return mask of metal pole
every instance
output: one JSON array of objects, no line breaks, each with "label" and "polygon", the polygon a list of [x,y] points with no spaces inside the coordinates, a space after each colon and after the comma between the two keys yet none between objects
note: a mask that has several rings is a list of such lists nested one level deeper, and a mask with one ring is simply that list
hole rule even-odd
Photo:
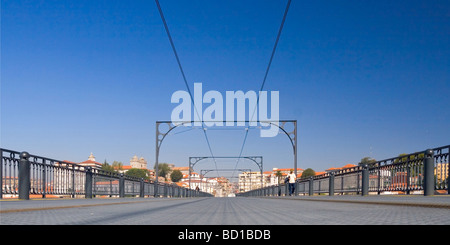
[{"label": "metal pole", "polygon": [[75,179],[75,167],[74,165],[70,165],[72,170],[72,184],[71,182],[72,186],[72,198],[75,198],[76,194]]},{"label": "metal pole", "polygon": [[154,197],[158,197],[158,185],[159,165],[158,161],[159,155],[159,144],[158,140],[159,132],[158,126],[159,128],[159,124],[157,121],[156,125],[156,129],[155,144],[155,173],[154,192]]},{"label": "metal pole", "polygon": [[93,197],[93,177],[92,168],[90,167],[86,167],[85,184],[85,198],[90,199]]},{"label": "metal pole", "polygon": [[434,163],[433,154],[434,154],[433,150],[429,149],[424,152],[424,182],[423,187],[425,196],[429,196],[434,195],[435,188],[434,183]]},{"label": "metal pole", "polygon": [[42,188],[43,192],[42,194],[42,198],[46,198],[46,194],[47,190],[46,185],[47,187],[46,180],[46,161],[47,160],[43,159],[42,170]]},{"label": "metal pole", "polygon": [[144,185],[144,180],[142,177],[140,180],[140,198],[144,198],[145,194],[144,192],[144,188],[145,184]]},{"label": "metal pole", "polygon": [[368,166],[366,165],[363,166],[362,175],[362,196],[364,196],[368,195],[369,183],[369,175]]},{"label": "metal pole", "polygon": [[121,173],[119,179],[119,197],[121,198],[125,197],[125,186],[124,175],[125,174]]},{"label": "metal pole", "polygon": [[18,180],[19,184],[18,189],[19,195],[19,199],[24,200],[29,200],[31,184],[30,175],[30,165],[29,158],[30,156],[28,152],[23,152],[20,154],[19,171],[19,178]]},{"label": "metal pole", "polygon": [[263,187],[263,169],[262,165],[263,167],[262,163],[263,159],[261,157],[261,164],[260,171],[261,185],[261,190]]},{"label": "metal pole", "polygon": [[333,171],[331,174],[330,172],[329,179],[329,196],[333,196],[334,194],[334,176],[335,178]]},{"label": "metal pole", "polygon": [[191,161],[191,156],[189,159],[188,177],[189,189],[191,189],[191,164],[192,166]]},{"label": "metal pole", "polygon": [[[294,154],[294,167],[295,177],[297,178],[298,175],[297,170],[297,121],[294,121],[294,134],[295,140],[294,138],[295,143]],[[296,185],[294,185],[295,187],[295,196],[298,196],[298,189]]]}]

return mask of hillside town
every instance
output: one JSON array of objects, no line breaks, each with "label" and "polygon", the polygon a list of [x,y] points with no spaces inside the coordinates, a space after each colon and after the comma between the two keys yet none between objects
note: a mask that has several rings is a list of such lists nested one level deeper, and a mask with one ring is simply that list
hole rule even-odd
[{"label": "hillside town", "polygon": [[[173,183],[179,186],[198,190],[209,193],[217,197],[222,197],[233,196],[238,193],[245,192],[267,186],[278,185],[290,172],[293,168],[274,168],[270,171],[259,172],[257,171],[243,171],[238,174],[237,181],[231,181],[225,177],[206,177],[206,174],[201,174],[186,166],[177,166],[173,164],[164,163],[167,171],[163,174],[158,174],[158,182]],[[88,166],[97,169],[104,169],[108,167],[114,171],[126,174],[131,174],[130,170],[139,170],[144,173],[147,179],[151,180],[155,180],[155,170],[147,166],[147,162],[143,157],[133,156],[130,160],[128,164],[114,162],[111,166],[108,162],[100,163],[96,159],[92,152],[87,160],[76,164],[87,167]],[[355,167],[357,165],[348,164],[341,167],[331,168],[321,172],[313,172],[314,175],[319,175],[330,171],[334,171],[342,169]],[[301,178],[305,169],[297,168],[297,178]],[[181,174],[179,178],[173,180],[172,173],[177,172]]]}]

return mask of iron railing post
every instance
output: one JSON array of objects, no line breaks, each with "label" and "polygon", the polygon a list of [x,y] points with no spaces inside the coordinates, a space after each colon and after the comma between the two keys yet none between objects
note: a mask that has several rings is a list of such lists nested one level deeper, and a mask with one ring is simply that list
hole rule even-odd
[{"label": "iron railing post", "polygon": [[144,180],[142,177],[140,180],[140,198],[144,198],[144,184],[145,186]]},{"label": "iron railing post", "polygon": [[22,152],[20,155],[19,169],[18,184],[19,199],[24,200],[29,200],[30,198],[31,181],[30,176],[30,165],[29,158],[30,156],[28,152]]},{"label": "iron railing post", "polygon": [[333,196],[334,194],[334,173],[330,173],[329,178],[329,196]]},{"label": "iron railing post", "polygon": [[93,178],[92,167],[86,167],[85,180],[85,198],[90,199],[93,197]]},{"label": "iron railing post", "polygon": [[47,189],[46,186],[47,186],[46,181],[46,161],[47,160],[43,159],[42,168],[42,198],[46,198]]},{"label": "iron railing post", "polygon": [[71,166],[72,178],[71,184],[72,188],[71,192],[72,190],[72,198],[75,198],[76,196],[75,178],[75,168],[72,164]]},{"label": "iron railing post", "polygon": [[122,172],[119,177],[119,198],[121,198],[125,197],[125,182],[124,175]]},{"label": "iron railing post", "polygon": [[313,196],[314,195],[313,182],[313,177],[310,177],[309,182],[309,196]]},{"label": "iron railing post", "polygon": [[369,173],[368,166],[366,165],[364,165],[362,171],[362,196],[366,196],[368,195],[369,185]]},{"label": "iron railing post", "polygon": [[435,188],[434,187],[434,181],[435,183],[434,176],[434,163],[433,154],[434,154],[433,150],[429,149],[424,152],[424,179],[423,183],[424,195],[427,196],[434,195]]}]

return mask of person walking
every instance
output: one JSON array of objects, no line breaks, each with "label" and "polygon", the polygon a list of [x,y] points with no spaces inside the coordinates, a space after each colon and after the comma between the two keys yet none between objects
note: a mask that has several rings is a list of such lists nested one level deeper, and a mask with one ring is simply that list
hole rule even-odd
[{"label": "person walking", "polygon": [[290,170],[290,174],[288,175],[289,181],[288,180],[289,184],[289,196],[290,196],[294,193],[295,189],[296,177],[294,173],[293,174],[293,170]]}]

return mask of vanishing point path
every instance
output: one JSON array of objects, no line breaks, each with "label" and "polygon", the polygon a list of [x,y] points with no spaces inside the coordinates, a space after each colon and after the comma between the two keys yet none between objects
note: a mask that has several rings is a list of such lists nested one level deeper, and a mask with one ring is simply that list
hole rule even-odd
[{"label": "vanishing point path", "polygon": [[421,196],[339,196],[248,198],[244,197],[214,198],[136,198],[104,199],[41,199],[25,201],[13,200],[0,200],[0,225],[7,225],[386,225],[450,225],[450,195],[429,197]]}]

